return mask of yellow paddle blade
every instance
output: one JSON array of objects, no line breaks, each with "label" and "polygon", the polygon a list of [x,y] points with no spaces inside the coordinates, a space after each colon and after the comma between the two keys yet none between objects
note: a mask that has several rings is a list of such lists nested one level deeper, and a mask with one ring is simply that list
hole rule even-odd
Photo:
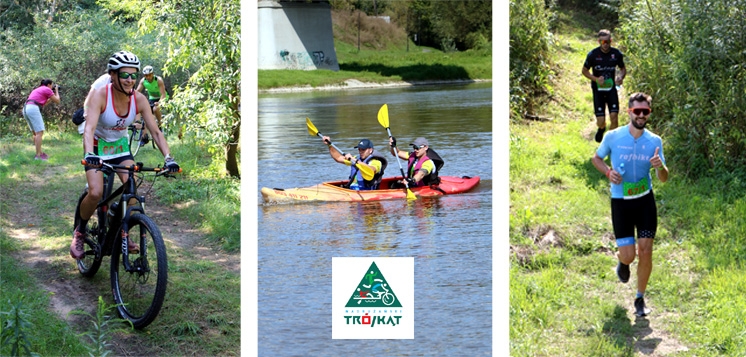
[{"label": "yellow paddle blade", "polygon": [[367,181],[372,180],[375,174],[375,171],[369,166],[359,163],[355,165],[360,171],[362,174],[363,178]]},{"label": "yellow paddle blade", "polygon": [[317,136],[318,133],[319,132],[307,116],[306,120],[308,131],[308,133],[312,136]]},{"label": "yellow paddle blade", "polygon": [[405,197],[409,200],[416,200],[417,198],[413,192],[408,188],[407,189],[407,197]]},{"label": "yellow paddle blade", "polygon": [[387,104],[383,104],[379,110],[378,115],[378,120],[381,125],[385,128],[389,128],[389,120],[388,109]]}]

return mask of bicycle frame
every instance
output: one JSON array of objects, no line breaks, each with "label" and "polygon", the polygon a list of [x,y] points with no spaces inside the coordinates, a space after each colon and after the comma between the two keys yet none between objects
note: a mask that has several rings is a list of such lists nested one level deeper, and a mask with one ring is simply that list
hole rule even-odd
[{"label": "bicycle frame", "polygon": [[[145,215],[144,206],[145,201],[144,196],[137,195],[134,172],[139,172],[142,164],[138,163],[133,166],[110,165],[106,164],[98,170],[102,171],[104,175],[104,190],[103,197],[97,205],[97,211],[99,215],[99,237],[104,237],[104,241],[99,243],[102,250],[101,257],[113,254],[113,243],[116,238],[115,234],[121,234],[122,241],[121,252],[125,269],[129,272],[137,272],[141,268],[134,268],[129,264],[128,237],[125,232],[129,231],[127,223],[133,212],[139,212]],[[127,168],[128,176],[127,182],[124,183],[115,190],[113,190],[117,170]],[[113,219],[107,219],[110,209],[114,209]],[[137,200],[138,204],[128,205],[131,199]],[[147,254],[144,250],[141,254]],[[148,248],[142,246],[143,250]]]}]

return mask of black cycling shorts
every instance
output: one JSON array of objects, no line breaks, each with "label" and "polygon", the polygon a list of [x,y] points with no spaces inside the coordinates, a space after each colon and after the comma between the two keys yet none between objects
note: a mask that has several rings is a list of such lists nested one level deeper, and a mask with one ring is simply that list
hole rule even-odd
[{"label": "black cycling shorts", "polygon": [[637,229],[637,238],[649,238],[654,239],[657,229],[657,207],[652,189],[647,195],[638,198],[627,200],[620,198],[615,198],[611,199],[612,222],[615,236],[617,240],[622,239],[635,238],[635,229]]},{"label": "black cycling shorts", "polygon": [[618,93],[615,86],[609,91],[599,91],[595,89],[593,90],[594,112],[596,117],[605,117],[606,113],[606,106],[608,106],[609,113],[619,113],[619,102]]},{"label": "black cycling shorts", "polygon": [[[133,157],[130,152],[128,155],[115,158],[108,160],[104,160],[105,163],[113,165],[119,165],[128,160],[130,160],[134,161],[134,157]],[[85,167],[85,171],[94,170],[99,169],[95,167],[85,166],[83,167]],[[97,145],[94,145],[93,152],[97,152],[99,150],[98,149]]]}]

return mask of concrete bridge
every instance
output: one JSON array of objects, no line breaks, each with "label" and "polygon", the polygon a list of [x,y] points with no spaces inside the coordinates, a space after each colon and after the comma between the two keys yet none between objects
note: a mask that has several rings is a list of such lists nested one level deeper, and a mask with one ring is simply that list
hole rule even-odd
[{"label": "concrete bridge", "polygon": [[316,0],[312,2],[284,0],[259,0],[258,5],[258,69],[293,69],[306,70],[325,69],[338,71],[339,67],[334,46],[330,3],[326,0]]}]

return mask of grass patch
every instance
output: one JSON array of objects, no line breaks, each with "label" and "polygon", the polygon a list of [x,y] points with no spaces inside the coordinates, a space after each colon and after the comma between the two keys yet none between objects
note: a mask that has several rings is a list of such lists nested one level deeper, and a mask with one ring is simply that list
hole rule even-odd
[{"label": "grass patch", "polygon": [[[0,233],[0,312],[10,312],[13,306],[20,303],[22,311],[28,314],[28,320],[31,324],[30,328],[24,330],[30,343],[30,351],[42,356],[63,355],[85,355],[87,351],[86,347],[72,330],[47,309],[49,305],[49,293],[38,288],[36,280],[28,268],[20,264],[9,256],[15,252],[22,251],[26,248],[12,239],[7,235],[6,228],[1,228]],[[10,346],[3,346],[0,350],[0,355],[5,356],[11,355]],[[10,316],[0,313],[0,323],[4,323]]]}]

